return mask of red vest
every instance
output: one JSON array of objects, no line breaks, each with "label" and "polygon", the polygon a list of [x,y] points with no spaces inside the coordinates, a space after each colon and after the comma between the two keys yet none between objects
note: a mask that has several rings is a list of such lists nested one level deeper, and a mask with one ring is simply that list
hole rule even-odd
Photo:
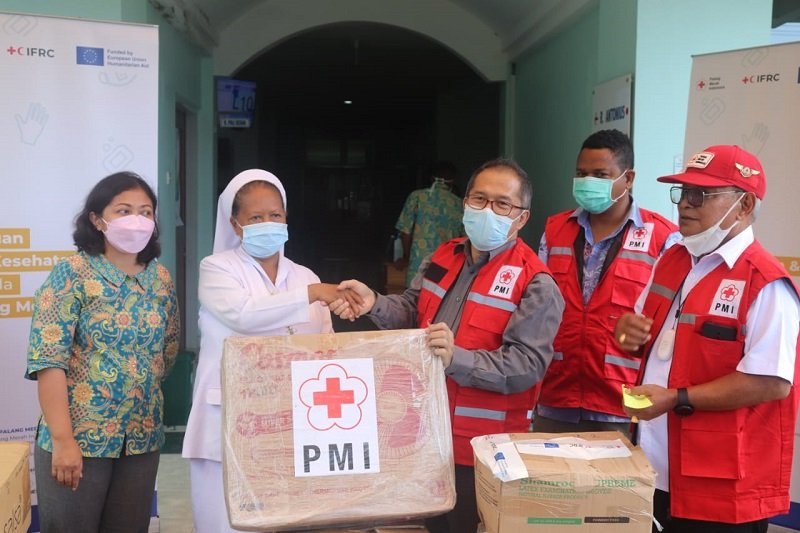
[{"label": "red vest", "polygon": [[582,287],[579,282],[574,244],[582,229],[576,218],[570,216],[573,211],[567,211],[548,218],[545,229],[545,238],[549,249],[548,266],[558,284],[565,301],[565,308],[560,328],[554,342],[554,357],[543,382],[539,401],[543,405],[562,408],[581,408],[619,416],[626,416],[622,408],[621,384],[635,384],[642,359],[630,355],[620,349],[614,340],[613,333],[618,317],[630,312],[649,279],[652,268],[669,235],[677,230],[676,226],[658,214],[641,209],[640,214],[645,227],[638,228],[631,224],[623,233],[620,249],[604,273],[587,304],[583,302]]},{"label": "red vest", "polygon": [[[668,412],[669,481],[672,515],[681,518],[741,524],[788,512],[795,422],[799,398],[793,386],[790,395],[784,399],[728,411],[696,411],[690,416],[680,417]],[[734,372],[744,353],[747,312],[760,291],[767,283],[782,278],[791,280],[789,274],[757,241],[744,251],[731,270],[724,262],[701,280],[685,298],[676,329],[674,351],[668,383],[669,388],[687,387],[708,382]],[[675,318],[667,316],[672,302],[691,267],[691,258],[683,246],[676,246],[665,252],[658,266],[643,311],[645,315],[654,318],[653,337],[644,353],[649,354],[653,341],[665,322],[669,328]],[[718,340],[700,334],[705,323],[711,323],[736,331],[736,340]],[[800,377],[800,356],[795,363],[794,384]]]},{"label": "red vest", "polygon": [[[518,238],[516,244],[492,259],[480,269],[466,297],[458,329],[454,332],[456,345],[467,350],[481,349],[494,350],[502,347],[504,330],[531,280],[539,272],[549,273],[533,251]],[[447,384],[453,435],[455,463],[472,466],[474,462],[470,440],[477,435],[512,432],[528,432],[530,424],[529,413],[534,407],[538,390],[538,385],[526,391],[507,395],[475,388],[460,386],[448,377]],[[456,280],[465,261],[464,251],[455,252],[455,247],[466,239],[461,238],[447,242],[434,252],[430,266],[426,271],[418,301],[418,324],[422,329],[432,322],[444,296]]]}]

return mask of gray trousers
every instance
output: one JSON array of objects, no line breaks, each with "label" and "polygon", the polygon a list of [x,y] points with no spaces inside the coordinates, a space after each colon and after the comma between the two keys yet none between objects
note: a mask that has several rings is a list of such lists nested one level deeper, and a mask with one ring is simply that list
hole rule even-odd
[{"label": "gray trousers", "polygon": [[58,483],[51,475],[52,454],[35,445],[34,459],[41,533],[148,533],[155,483],[160,455],[158,451],[139,455],[124,455],[118,458],[83,458],[83,474],[77,490],[72,490]]}]

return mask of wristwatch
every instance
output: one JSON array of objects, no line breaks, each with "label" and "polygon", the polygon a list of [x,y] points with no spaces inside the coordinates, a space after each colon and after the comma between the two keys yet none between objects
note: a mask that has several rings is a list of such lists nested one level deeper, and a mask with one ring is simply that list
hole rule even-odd
[{"label": "wristwatch", "polygon": [[677,388],[677,403],[673,410],[675,414],[682,417],[691,415],[694,411],[694,407],[689,401],[688,392],[686,388]]}]

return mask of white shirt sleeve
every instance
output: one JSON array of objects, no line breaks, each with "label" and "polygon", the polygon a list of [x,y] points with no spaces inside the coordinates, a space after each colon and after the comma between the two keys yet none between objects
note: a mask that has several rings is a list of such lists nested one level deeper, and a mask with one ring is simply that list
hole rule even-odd
[{"label": "white shirt sleeve", "polygon": [[764,286],[749,309],[746,320],[746,336],[744,350],[745,355],[737,366],[738,371],[749,374],[775,376],[780,377],[791,383],[793,382],[797,343],[800,326],[800,302],[797,295],[786,279],[778,279]]},{"label": "white shirt sleeve", "polygon": [[233,272],[239,265],[210,256],[201,262],[199,272],[199,300],[202,306],[224,325],[237,333],[244,335],[268,335],[277,328],[310,321],[307,285],[272,294],[267,289],[263,282],[254,287],[247,283],[246,277]]}]

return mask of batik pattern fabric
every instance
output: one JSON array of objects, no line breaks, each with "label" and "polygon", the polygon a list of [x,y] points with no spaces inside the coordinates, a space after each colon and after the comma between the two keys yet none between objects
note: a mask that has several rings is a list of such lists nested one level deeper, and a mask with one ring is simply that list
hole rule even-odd
[{"label": "batik pattern fabric", "polygon": [[[118,457],[122,454],[141,454],[158,450],[164,441],[162,381],[174,362],[179,346],[179,314],[175,289],[168,270],[154,259],[143,271],[133,276],[127,275],[101,255],[93,256],[79,253],[59,262],[35,295],[27,359],[26,378],[36,379],[36,373],[46,368],[62,368],[66,373],[70,416],[75,438],[85,457]],[[52,451],[53,445],[47,422],[41,416],[37,433],[37,444],[46,451]]]}]

